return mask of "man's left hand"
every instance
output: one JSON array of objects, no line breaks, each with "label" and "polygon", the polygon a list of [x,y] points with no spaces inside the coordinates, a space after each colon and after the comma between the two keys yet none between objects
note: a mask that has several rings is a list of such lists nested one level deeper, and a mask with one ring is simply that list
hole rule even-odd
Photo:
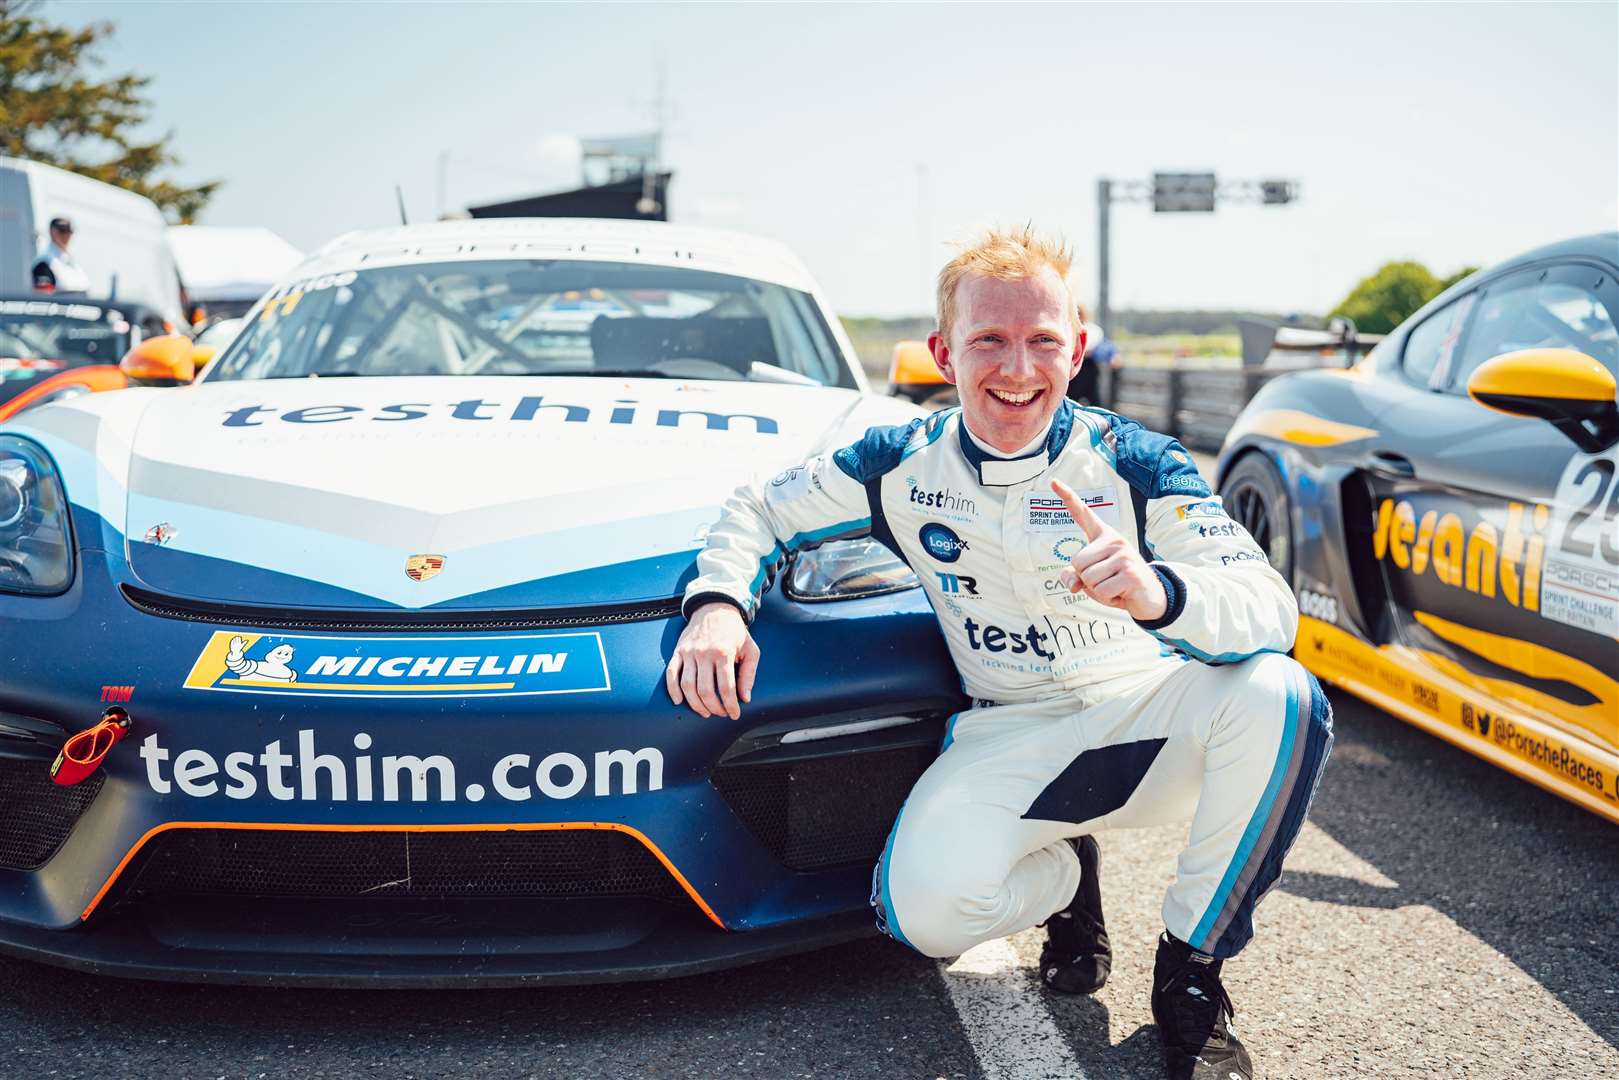
[{"label": "man's left hand", "polygon": [[1107,525],[1066,484],[1054,480],[1051,485],[1087,538],[1086,546],[1072,558],[1071,565],[1063,570],[1061,576],[1073,593],[1087,593],[1100,604],[1124,610],[1137,621],[1150,621],[1161,617],[1167,609],[1168,601],[1162,581],[1151,567],[1119,532]]}]

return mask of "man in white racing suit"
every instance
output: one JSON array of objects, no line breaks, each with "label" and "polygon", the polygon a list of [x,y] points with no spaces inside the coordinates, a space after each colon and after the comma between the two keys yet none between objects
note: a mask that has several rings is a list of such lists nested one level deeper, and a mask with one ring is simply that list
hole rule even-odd
[{"label": "man in white racing suit", "polygon": [[1046,923],[1041,976],[1056,991],[1091,992],[1106,979],[1112,960],[1101,916],[1094,832],[1190,820],[1190,831],[1164,902],[1152,1001],[1172,1078],[1249,1078],[1250,1058],[1233,1031],[1220,967],[1251,938],[1253,907],[1279,877],[1283,859],[1301,827],[1331,744],[1331,713],[1316,681],[1287,655],[1298,625],[1295,597],[1247,532],[1228,517],[1179,443],[1104,410],[1079,408],[1064,398],[1086,341],[1067,282],[1068,252],[1026,230],[990,235],[952,260],[939,277],[939,332],[929,341],[940,370],[959,388],[962,405],[903,426],[873,428],[856,442],[736,492],[711,530],[682,607],[689,620],[666,671],[670,696],[704,714],[737,716],[750,695],[760,655],[746,628],[773,576],[793,552],[838,539],[872,535],[906,560],[923,583],[973,707],[949,720],[941,753],[910,792],[875,871],[872,902],[885,932],[929,956],[954,956],[978,943]]}]

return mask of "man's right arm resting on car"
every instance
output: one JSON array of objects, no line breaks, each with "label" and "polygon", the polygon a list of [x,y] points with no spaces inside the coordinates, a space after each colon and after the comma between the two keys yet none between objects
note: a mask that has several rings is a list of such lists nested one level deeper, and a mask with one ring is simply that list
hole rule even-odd
[{"label": "man's right arm resting on car", "polygon": [[686,589],[682,610],[688,621],[666,669],[666,687],[675,704],[685,703],[701,715],[740,717],[740,704],[749,701],[760,653],[747,629],[755,616],[761,596],[789,554],[836,540],[868,535],[872,524],[863,473],[864,444],[878,438],[891,446],[895,433],[874,428],[862,442],[835,452],[827,451],[764,482],[745,483],[728,499],[697,560],[699,575]]}]

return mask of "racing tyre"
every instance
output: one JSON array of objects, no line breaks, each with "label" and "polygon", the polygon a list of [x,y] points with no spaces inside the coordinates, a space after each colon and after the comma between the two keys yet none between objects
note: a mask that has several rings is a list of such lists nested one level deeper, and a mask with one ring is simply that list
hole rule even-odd
[{"label": "racing tyre", "polygon": [[1290,503],[1286,487],[1277,469],[1262,452],[1250,452],[1235,463],[1221,487],[1221,498],[1228,515],[1249,531],[1275,568],[1291,586],[1293,582],[1293,549],[1291,531]]}]

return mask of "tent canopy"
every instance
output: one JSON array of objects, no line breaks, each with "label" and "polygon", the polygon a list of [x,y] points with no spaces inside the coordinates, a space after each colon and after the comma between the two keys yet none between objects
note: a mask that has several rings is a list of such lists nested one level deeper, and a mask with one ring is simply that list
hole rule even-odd
[{"label": "tent canopy", "polygon": [[303,260],[304,254],[268,228],[256,227],[172,226],[168,230],[168,239],[178,270],[191,299],[195,302],[234,300],[255,300]]}]

